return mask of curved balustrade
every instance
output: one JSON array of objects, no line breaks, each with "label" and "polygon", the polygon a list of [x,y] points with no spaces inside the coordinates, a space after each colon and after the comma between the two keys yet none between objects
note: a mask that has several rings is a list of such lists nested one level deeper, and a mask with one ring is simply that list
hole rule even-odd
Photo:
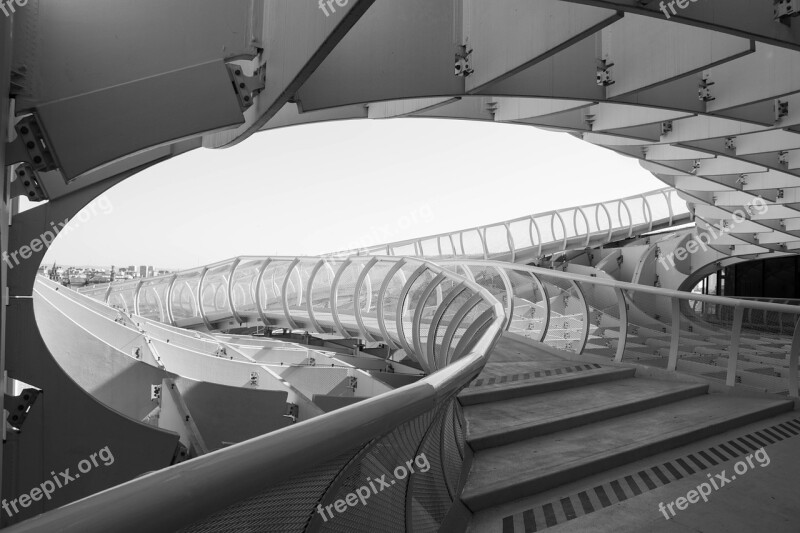
[{"label": "curved balustrade", "polygon": [[[491,305],[467,288],[462,279],[434,264],[411,258],[354,257],[345,259],[280,257],[247,258],[237,258],[194,270],[137,281],[91,287],[79,291],[86,295],[150,319],[181,327],[198,326],[214,329],[214,324],[234,320],[240,323],[260,323],[281,327],[300,328],[383,342],[396,349],[401,349],[428,373],[441,368],[453,353],[458,352],[466,330],[455,322],[468,322],[491,309]],[[464,313],[460,313],[463,306],[470,306]]]},{"label": "curved balustrade", "polygon": [[[84,290],[102,299],[142,305],[141,290],[168,284],[165,315],[176,317],[176,309],[196,310],[195,324],[212,323],[218,317],[259,317],[271,321],[381,340],[412,355],[431,374],[419,382],[250,441],[144,477],[43,516],[37,527],[74,523],[72,516],[83,516],[79,531],[104,531],[108,526],[98,508],[122,505],[131,512],[131,532],[154,524],[151,520],[189,532],[211,531],[222,524],[255,530],[268,523],[287,531],[324,530],[342,531],[361,530],[366,523],[385,531],[438,530],[456,498],[465,474],[464,422],[454,395],[479,373],[500,331],[507,330],[560,349],[677,370],[793,396],[798,396],[798,355],[800,348],[799,307],[680,292],[510,263],[479,260],[449,260],[437,265],[414,258],[365,257],[336,258],[241,258],[135,285],[127,283]],[[323,526],[315,506],[331,504],[353,489],[350,480],[378,477],[422,453],[426,454],[434,475],[426,479],[420,471],[403,482],[401,489],[349,511]],[[793,325],[791,337],[784,331],[758,330],[742,323],[746,312],[779,313]],[[188,486],[237,487],[224,494],[188,503],[178,495]],[[163,290],[152,289],[146,309],[156,313]],[[288,511],[279,496],[290,487],[299,498]],[[194,280],[186,297],[175,296],[175,285],[182,279]],[[187,520],[213,511],[211,516],[187,527]],[[169,516],[167,525],[158,510]]]},{"label": "curved balustrade", "polygon": [[[15,526],[11,531],[41,531],[52,530],[89,532],[158,530],[213,531],[223,523],[227,529],[298,531],[316,530],[347,531],[360,530],[401,531],[439,530],[466,480],[465,422],[455,395],[480,373],[507,320],[502,306],[485,287],[441,266],[417,259],[365,257],[332,261],[324,258],[240,258],[169,276],[87,289],[81,292],[132,311],[147,311],[153,320],[212,325],[218,319],[259,317],[269,322],[356,335],[379,340],[404,350],[432,374],[415,383],[365,400],[357,404],[248,441],[145,476]],[[397,486],[370,500],[369,505],[349,508],[348,513],[323,522],[316,505],[327,506],[352,490],[352,481],[374,479],[423,455],[431,468],[398,479]],[[111,525],[103,509],[120,508]],[[287,490],[295,497],[286,505]],[[199,515],[209,517],[192,524]]]},{"label": "curved balustrade", "polygon": [[[211,325],[217,320],[261,318],[265,323],[357,337],[386,343],[415,359],[423,370],[430,373],[443,366],[447,356],[440,347],[444,340],[451,344],[464,331],[447,327],[431,328],[431,323],[465,318],[454,311],[468,303],[471,295],[449,271],[477,285],[502,303],[505,329],[562,350],[607,356],[620,362],[624,359],[724,380],[729,385],[740,383],[773,392],[797,394],[797,362],[798,344],[794,340],[800,307],[679,292],[509,263],[480,260],[443,260],[440,267],[417,259],[361,256],[345,258],[284,258],[236,259],[203,268],[202,273],[217,272],[215,276],[200,275],[194,292],[210,294],[191,323]],[[190,290],[183,299],[169,296],[166,310],[157,304],[166,284],[185,278],[186,273],[138,282],[132,292],[130,282],[85,291],[110,302],[131,302],[157,319],[193,305]],[[467,315],[473,319],[486,309],[479,306]]]},{"label": "curved balustrade", "polygon": [[599,203],[547,212],[464,230],[329,254],[332,258],[362,255],[417,256],[433,259],[456,258],[507,260],[513,262],[529,260],[570,249],[579,249],[690,221],[690,212],[674,188],[665,188],[638,195]]},{"label": "curved balustrade", "polygon": [[558,271],[499,262],[450,260],[440,263],[445,267],[463,274],[492,293],[504,306],[507,330],[562,350],[599,355],[621,362],[625,360],[722,380],[731,386],[739,383],[770,392],[798,396],[798,355],[800,351],[800,307],[788,305],[695,294],[621,282],[608,278],[591,277]]}]

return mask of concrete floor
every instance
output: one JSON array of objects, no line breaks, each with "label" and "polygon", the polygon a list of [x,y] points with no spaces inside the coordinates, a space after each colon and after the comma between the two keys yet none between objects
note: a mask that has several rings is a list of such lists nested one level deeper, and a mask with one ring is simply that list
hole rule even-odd
[{"label": "concrete floor", "polygon": [[[753,451],[749,449],[739,457],[716,457],[717,465],[703,459],[700,465],[681,470],[689,462],[688,455],[698,460],[700,451],[714,458],[711,449],[732,440],[748,435],[790,420],[800,419],[797,410],[765,417],[686,444],[591,475],[524,498],[490,507],[474,515],[469,531],[475,533],[512,533],[537,531],[658,532],[664,531],[725,532],[800,532],[800,429],[797,436],[784,430],[784,438],[771,443],[762,438],[770,463],[766,467],[755,466],[708,496],[708,502],[700,501],[676,512],[668,521],[659,510],[659,503],[669,504],[708,480],[709,473],[713,476],[724,471],[732,479],[734,465]],[[475,425],[474,429],[485,434],[503,430],[503,408],[511,409],[509,425],[527,425],[550,421],[558,414],[570,413],[572,409],[585,409],[586,401],[580,401],[580,388],[556,394],[547,393],[474,405],[467,408],[484,415],[482,426]],[[498,347],[498,356],[480,377],[498,377],[537,368],[557,368],[575,364],[575,359],[563,360],[552,354],[537,354],[532,364],[528,345],[504,341]],[[493,468],[486,451],[477,453],[484,456],[482,464],[474,464],[470,475],[489,476],[488,483],[503,472],[519,472],[527,464],[542,462],[541,447],[534,452],[521,443],[502,446],[507,452],[518,446],[519,453],[504,457],[498,454],[497,468]],[[592,406],[617,404],[612,390],[601,392],[602,386],[588,385],[583,388]],[[731,414],[753,405],[753,400],[712,394],[701,400],[729,404]],[[654,482],[635,491],[624,480],[645,470],[650,471]],[[646,423],[646,415],[641,422],[657,432],[674,421],[668,417],[660,424]],[[564,456],[557,442],[553,444],[553,461],[562,462]],[[595,434],[586,434],[586,449],[594,449],[598,443]],[[487,390],[520,385],[508,383],[474,387]],[[607,383],[609,389],[624,388],[627,380]],[[695,418],[704,411],[681,413],[679,418]],[[517,461],[516,469],[508,470],[508,460]],[[559,404],[559,396],[566,393],[565,400],[578,399]],[[639,396],[640,387],[632,387],[633,396]],[[652,473],[652,467],[659,469],[659,480]],[[655,385],[667,393],[671,386]],[[601,498],[596,488],[605,485]],[[572,432],[586,428],[578,425]],[[765,398],[755,403],[771,402]]]}]

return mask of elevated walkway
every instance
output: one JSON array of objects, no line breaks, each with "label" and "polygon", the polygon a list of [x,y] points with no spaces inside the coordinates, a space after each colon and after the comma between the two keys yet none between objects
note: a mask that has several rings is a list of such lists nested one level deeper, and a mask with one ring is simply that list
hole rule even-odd
[{"label": "elevated walkway", "polygon": [[[746,499],[752,480],[772,479],[771,495],[784,510],[778,517],[763,521],[770,529],[729,529],[733,531],[798,531],[800,511],[790,511],[800,450],[777,443],[800,435],[800,422],[788,422],[798,417],[792,400],[709,392],[709,386],[673,373],[669,379],[646,377],[636,367],[605,366],[587,361],[582,365],[573,357],[563,359],[515,336],[506,335],[499,341],[492,361],[474,383],[459,395],[467,426],[467,441],[475,454],[461,500],[474,514],[469,531],[476,533],[531,532],[562,524],[556,531],[678,531],[690,522],[690,517],[705,510],[717,514],[730,505],[728,498]],[[658,502],[670,503],[705,481],[707,473],[732,472],[734,463],[763,446],[789,467],[759,471],[704,501],[689,507],[694,513],[676,512],[681,522],[668,522],[659,511]],[[754,427],[760,431],[742,441],[734,440]],[[701,531],[724,531],[716,526]],[[763,430],[782,423],[782,428]],[[706,451],[713,443],[720,446]]]}]

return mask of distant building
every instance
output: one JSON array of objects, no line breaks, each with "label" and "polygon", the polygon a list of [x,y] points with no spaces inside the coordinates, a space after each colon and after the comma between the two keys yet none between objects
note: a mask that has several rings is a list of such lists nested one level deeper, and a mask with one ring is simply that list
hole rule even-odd
[{"label": "distant building", "polygon": [[147,276],[147,266],[142,265],[142,266],[139,267],[139,277],[142,278],[146,278]]}]

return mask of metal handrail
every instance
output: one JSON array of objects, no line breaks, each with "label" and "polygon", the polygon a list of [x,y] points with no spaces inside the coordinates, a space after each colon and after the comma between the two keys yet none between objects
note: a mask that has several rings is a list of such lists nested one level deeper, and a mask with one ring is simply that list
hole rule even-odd
[{"label": "metal handrail", "polygon": [[[665,221],[669,225],[673,225],[675,219],[683,215],[691,215],[687,206],[685,213],[675,213],[670,199],[670,195],[677,195],[677,189],[668,187],[637,195],[596,203],[554,210],[464,229],[400,241],[375,245],[359,249],[346,250],[325,254],[326,256],[343,257],[354,255],[391,255],[391,251],[396,248],[413,245],[415,250],[414,256],[426,256],[421,248],[421,242],[435,239],[440,244],[440,239],[456,237],[472,231],[478,232],[483,244],[484,258],[488,259],[490,254],[485,236],[486,229],[505,226],[509,243],[513,243],[510,228],[511,224],[528,221],[533,224],[534,219],[550,217],[551,226],[558,217],[564,234],[561,238],[555,238],[545,244],[561,242],[563,250],[567,248],[569,240],[579,239],[588,241],[592,235],[600,235],[607,234],[608,239],[617,230],[628,229],[628,236],[632,236],[634,227],[646,226],[650,232],[656,222]],[[601,208],[608,214],[607,205],[618,204],[618,210],[625,209],[628,214],[629,223],[625,225],[620,214],[619,218],[620,225],[615,228],[610,216],[607,216],[610,228],[601,230],[598,219],[598,231],[592,231],[584,211],[594,209],[598,212]],[[578,233],[574,219],[573,223],[576,235],[569,237],[561,214],[575,210],[573,218],[577,216],[578,212],[582,212],[586,222],[587,229],[586,233]],[[654,220],[652,216],[653,210],[649,198],[665,199],[670,213],[662,219]],[[644,222],[634,223],[628,201],[641,200]],[[539,240],[532,242],[531,248],[541,247],[543,243]],[[516,255],[521,248],[512,247],[508,253]],[[539,230],[537,225],[537,235]]]},{"label": "metal handrail", "polygon": [[[471,267],[494,268],[505,285],[510,300],[514,293],[513,288],[500,273],[504,271],[527,272],[539,280],[558,279],[572,284],[580,294],[585,305],[586,299],[582,284],[613,289],[620,315],[620,334],[615,360],[620,363],[623,359],[626,346],[630,299],[624,293],[652,295],[671,302],[668,322],[664,322],[671,330],[667,370],[676,371],[681,338],[681,318],[688,318],[681,314],[681,303],[690,301],[725,306],[733,311],[730,332],[731,345],[728,351],[727,385],[732,386],[736,384],[736,375],[745,310],[759,310],[795,316],[793,327],[794,334],[788,356],[788,391],[790,396],[798,398],[798,364],[800,357],[800,308],[794,305],[780,304],[679,291],[635,284],[607,278],[589,276],[503,262],[480,260],[447,260],[440,263],[444,265],[455,265]],[[582,310],[583,331],[579,347],[585,346],[588,334],[589,309],[585,306]],[[582,353],[582,347],[576,353]],[[551,298],[557,295],[547,295]]]},{"label": "metal handrail", "polygon": [[[430,270],[437,280],[447,279],[473,293],[472,304],[477,297],[486,305],[489,321],[470,334],[470,327],[460,339],[454,353],[456,357],[462,346],[473,346],[464,356],[448,360],[446,366],[415,383],[294,425],[144,476],[14,526],[7,531],[106,532],[170,531],[184,527],[202,517],[248,498],[293,476],[358,449],[389,433],[402,424],[455,400],[453,394],[466,385],[482,370],[494,344],[502,333],[505,321],[504,307],[485,288],[438,265],[422,260],[389,257],[376,260]],[[442,313],[437,313],[439,320],[430,324],[428,342],[435,342],[435,334],[442,321]],[[290,261],[293,267],[303,262],[301,257],[270,258],[270,264]],[[416,312],[414,332],[419,332],[421,314]],[[352,258],[347,262],[376,261],[370,258]],[[255,290],[260,292],[263,276],[259,275]],[[293,268],[287,268],[284,275],[287,280],[293,273]],[[360,284],[356,284],[354,298],[357,302]],[[235,276],[230,275],[227,282],[229,290]],[[442,345],[442,352],[450,353],[450,346]],[[227,290],[228,304],[232,306],[231,292]],[[112,288],[103,291],[103,295],[114,294]],[[468,313],[463,313],[459,320],[463,323]],[[337,284],[331,281],[332,291],[337,289]],[[213,266],[217,267],[230,262],[223,261]],[[202,282],[197,291],[202,295]]]}]

